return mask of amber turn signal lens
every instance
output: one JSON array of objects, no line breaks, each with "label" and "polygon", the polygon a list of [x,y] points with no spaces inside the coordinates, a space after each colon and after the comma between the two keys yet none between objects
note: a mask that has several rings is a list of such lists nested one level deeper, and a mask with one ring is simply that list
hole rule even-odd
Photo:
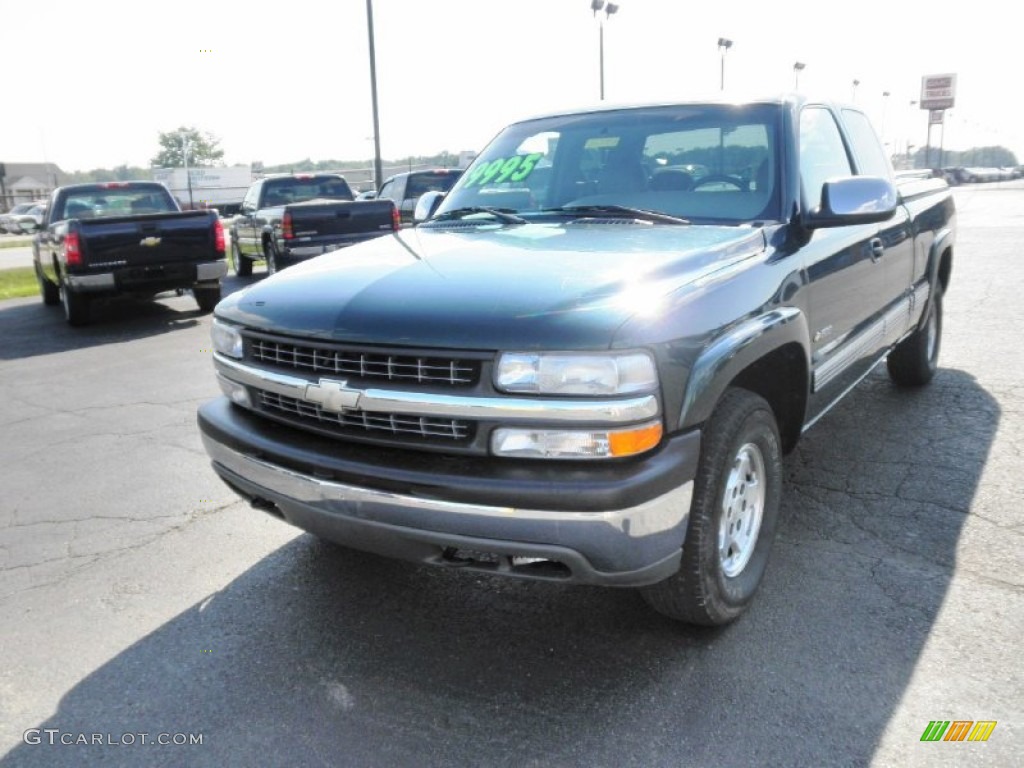
[{"label": "amber turn signal lens", "polygon": [[648,450],[656,446],[662,438],[663,432],[661,423],[655,423],[635,430],[619,431],[609,433],[609,455],[617,457],[634,455]]}]

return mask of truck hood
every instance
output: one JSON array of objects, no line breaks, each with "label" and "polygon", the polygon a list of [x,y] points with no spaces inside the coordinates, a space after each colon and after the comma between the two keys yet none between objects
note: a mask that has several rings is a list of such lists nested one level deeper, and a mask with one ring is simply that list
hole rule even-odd
[{"label": "truck hood", "polygon": [[616,330],[637,313],[654,314],[669,297],[765,250],[764,235],[757,229],[710,226],[642,225],[630,222],[591,223],[581,222],[408,229],[292,266],[222,301],[216,310],[220,318],[249,327],[301,337],[387,345],[488,350],[503,349],[598,349],[612,346]]}]

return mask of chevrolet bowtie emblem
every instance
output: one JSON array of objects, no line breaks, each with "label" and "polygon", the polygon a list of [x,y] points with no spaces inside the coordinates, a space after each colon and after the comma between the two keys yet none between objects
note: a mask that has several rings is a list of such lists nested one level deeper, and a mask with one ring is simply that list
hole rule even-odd
[{"label": "chevrolet bowtie emblem", "polygon": [[318,384],[308,384],[303,397],[308,401],[318,404],[324,410],[339,413],[345,410],[356,409],[361,395],[361,391],[347,388],[347,382],[321,378]]},{"label": "chevrolet bowtie emblem", "polygon": [[143,238],[140,242],[141,246],[149,247],[158,246],[161,242],[161,237],[154,237],[150,236],[150,237]]}]

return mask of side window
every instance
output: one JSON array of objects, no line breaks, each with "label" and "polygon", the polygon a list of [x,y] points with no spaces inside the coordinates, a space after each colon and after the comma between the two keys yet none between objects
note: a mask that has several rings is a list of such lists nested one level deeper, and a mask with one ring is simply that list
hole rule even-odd
[{"label": "side window", "polygon": [[251,209],[255,210],[259,193],[262,186],[261,184],[258,184],[251,186],[245,195],[241,204],[242,208]]},{"label": "side window", "polygon": [[842,112],[849,133],[858,168],[859,175],[877,176],[888,179],[892,178],[892,172],[891,165],[869,120],[863,113],[847,109]]},{"label": "side window", "polygon": [[820,205],[822,186],[825,181],[837,177],[849,176],[853,173],[843,140],[834,119],[828,110],[820,107],[808,107],[802,111],[800,121],[800,171],[805,200],[812,209]]},{"label": "side window", "polygon": [[395,184],[394,180],[389,180],[384,183],[377,195],[378,199],[384,198],[389,199],[393,199],[394,189]]}]

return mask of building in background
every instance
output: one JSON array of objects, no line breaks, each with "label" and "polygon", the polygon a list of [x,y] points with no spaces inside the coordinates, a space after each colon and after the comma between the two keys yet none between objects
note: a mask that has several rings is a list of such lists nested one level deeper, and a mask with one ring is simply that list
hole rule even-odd
[{"label": "building in background", "polygon": [[5,162],[0,159],[0,211],[7,212],[15,205],[45,198],[57,187],[68,183],[68,177],[55,163],[27,163]]}]

